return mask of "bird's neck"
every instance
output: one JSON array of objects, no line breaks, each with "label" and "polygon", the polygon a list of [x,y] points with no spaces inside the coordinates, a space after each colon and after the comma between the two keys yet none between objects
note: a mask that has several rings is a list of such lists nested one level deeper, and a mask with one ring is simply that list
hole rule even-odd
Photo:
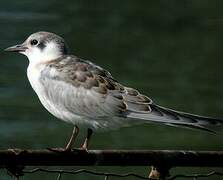
[{"label": "bird's neck", "polygon": [[46,55],[42,54],[38,55],[33,54],[29,56],[28,55],[29,63],[34,65],[37,64],[46,63],[50,61],[52,61],[59,58],[60,57],[62,56],[58,54],[54,54]]}]

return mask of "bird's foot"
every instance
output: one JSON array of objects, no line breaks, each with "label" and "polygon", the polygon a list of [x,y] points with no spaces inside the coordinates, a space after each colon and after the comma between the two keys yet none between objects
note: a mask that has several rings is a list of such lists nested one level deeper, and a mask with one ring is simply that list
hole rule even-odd
[{"label": "bird's foot", "polygon": [[72,150],[72,147],[75,141],[77,136],[79,133],[79,128],[75,125],[73,129],[72,134],[69,141],[66,146],[65,148],[46,148],[49,150],[53,152],[65,153],[66,152],[72,152],[73,148]]},{"label": "bird's foot", "polygon": [[79,148],[74,148],[70,149],[62,148],[47,148],[48,150],[54,152],[59,153],[63,153],[76,152],[74,151],[79,152],[88,152],[88,149],[81,147]]},{"label": "bird's foot", "polygon": [[84,142],[80,148],[79,149],[79,150],[84,151],[88,153],[89,151],[88,150],[90,138],[91,138],[93,131],[89,128],[87,132],[87,136]]},{"label": "bird's foot", "polygon": [[93,132],[91,129],[88,129],[87,134],[87,136],[84,142],[80,148],[72,148],[72,147],[77,136],[79,132],[79,129],[76,125],[73,130],[72,136],[71,137],[65,148],[46,148],[49,150],[53,152],[64,153],[69,152],[67,153],[76,151],[81,152],[79,151],[83,152],[87,152],[88,153],[89,142]]},{"label": "bird's foot", "polygon": [[84,152],[89,153],[89,152],[88,148],[86,148],[82,146],[76,150]]},{"label": "bird's foot", "polygon": [[59,148],[47,148],[49,151],[61,153],[66,152],[71,152],[72,150],[73,149]]}]

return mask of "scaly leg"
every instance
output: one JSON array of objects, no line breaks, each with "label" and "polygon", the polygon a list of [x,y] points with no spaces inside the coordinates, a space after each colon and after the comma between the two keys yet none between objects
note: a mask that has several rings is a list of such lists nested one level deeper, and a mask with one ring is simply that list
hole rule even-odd
[{"label": "scaly leg", "polygon": [[73,129],[72,134],[69,141],[66,146],[65,148],[47,148],[51,151],[58,152],[68,152],[72,151],[72,146],[73,146],[77,136],[79,134],[79,130],[78,126],[75,125]]},{"label": "scaly leg", "polygon": [[87,136],[85,140],[80,149],[87,151],[88,151],[89,142],[91,137],[93,133],[93,130],[89,128],[88,128],[87,132]]},{"label": "scaly leg", "polygon": [[78,136],[79,132],[79,130],[78,126],[75,125],[73,129],[72,135],[71,135],[70,139],[65,148],[65,151],[71,151],[72,150],[72,146],[73,146],[77,136]]}]

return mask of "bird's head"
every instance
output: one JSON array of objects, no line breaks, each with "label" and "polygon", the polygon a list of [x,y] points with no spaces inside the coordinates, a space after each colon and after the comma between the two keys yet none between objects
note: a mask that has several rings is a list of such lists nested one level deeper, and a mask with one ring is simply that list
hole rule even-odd
[{"label": "bird's head", "polygon": [[37,32],[33,34],[32,34],[21,44],[16,45],[5,49],[5,51],[16,52],[18,52],[27,56],[30,62],[37,62],[35,63],[53,60],[63,55],[67,54],[67,47],[65,42],[63,38],[53,33],[47,32]]}]

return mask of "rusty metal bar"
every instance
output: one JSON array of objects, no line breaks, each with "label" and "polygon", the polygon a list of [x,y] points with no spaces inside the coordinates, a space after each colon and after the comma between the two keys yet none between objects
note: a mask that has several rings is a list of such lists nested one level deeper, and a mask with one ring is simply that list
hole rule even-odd
[{"label": "rusty metal bar", "polygon": [[186,151],[156,150],[90,150],[88,152],[77,150],[70,152],[55,152],[48,150],[28,150],[11,149],[7,150],[0,150],[0,167],[17,166],[147,166],[151,165],[159,167],[167,167],[171,168],[176,166],[181,167],[191,166],[192,167],[223,167],[223,151]]}]

